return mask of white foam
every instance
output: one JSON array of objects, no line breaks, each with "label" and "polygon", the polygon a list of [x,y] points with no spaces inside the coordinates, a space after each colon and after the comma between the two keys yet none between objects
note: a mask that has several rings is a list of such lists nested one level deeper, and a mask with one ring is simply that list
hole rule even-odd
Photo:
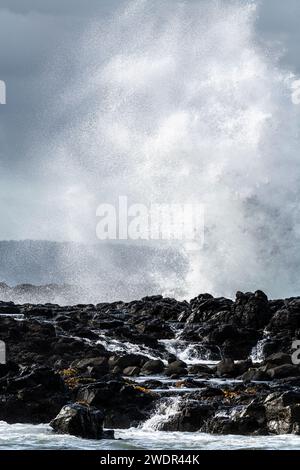
[{"label": "white foam", "polygon": [[[83,241],[95,241],[96,207],[103,202],[116,204],[120,195],[127,195],[130,203],[199,203],[205,205],[205,245],[197,251],[187,252],[183,244],[175,244],[176,249],[188,258],[190,267],[183,283],[180,272],[166,275],[161,266],[151,266],[151,274],[159,291],[172,295],[180,290],[181,295],[191,297],[203,291],[230,296],[237,290],[265,289],[272,296],[287,296],[299,291],[299,213],[296,202],[299,198],[299,127],[300,107],[293,104],[291,87],[294,77],[288,72],[279,69],[276,59],[259,41],[255,28],[256,12],[253,2],[236,1],[230,2],[183,2],[175,0],[131,1],[109,21],[97,20],[68,54],[68,63],[73,73],[72,82],[53,98],[53,108],[46,109],[56,123],[58,109],[78,109],[77,120],[39,147],[37,153],[43,156],[43,171],[55,180],[55,201],[60,210],[46,226],[47,236]],[[52,85],[55,90],[61,89],[62,81],[59,76],[60,64],[65,64],[65,57],[59,57],[47,79],[57,78],[60,86]],[[107,258],[103,261],[107,278],[114,285],[118,269]],[[89,285],[92,275],[87,268],[87,274],[75,280]],[[134,279],[133,269],[127,274]],[[101,298],[101,282],[97,292]],[[45,160],[50,163],[45,169]]]},{"label": "white foam", "polygon": [[10,425],[0,421],[0,450],[61,450],[65,449],[76,450],[85,450],[134,449],[182,449],[212,450],[235,449],[275,449],[300,450],[300,437],[293,435],[271,436],[240,436],[224,435],[220,436],[201,433],[161,432],[163,431],[146,430],[139,428],[134,428],[116,431],[115,436],[118,440],[114,441],[108,440],[102,440],[98,441],[90,440],[86,440],[67,435],[62,435],[53,433],[48,425],[30,425],[20,424]]}]

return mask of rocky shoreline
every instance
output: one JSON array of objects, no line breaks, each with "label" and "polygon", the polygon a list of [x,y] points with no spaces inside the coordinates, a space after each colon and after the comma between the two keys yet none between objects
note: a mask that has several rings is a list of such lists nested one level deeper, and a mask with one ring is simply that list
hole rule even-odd
[{"label": "rocky shoreline", "polygon": [[68,306],[48,304],[34,305],[30,304],[18,305],[11,302],[0,302],[0,340],[6,343],[8,363],[0,365],[0,422],[37,424],[50,422],[54,431],[94,439],[113,438],[113,432],[104,429],[126,429],[147,424],[155,430],[190,432],[199,431],[216,434],[259,435],[294,433],[300,435],[300,366],[292,363],[292,343],[300,337],[300,297],[270,301],[262,291],[251,293],[238,292],[234,301],[203,294],[189,302],[155,296],[127,303],[121,302]]}]

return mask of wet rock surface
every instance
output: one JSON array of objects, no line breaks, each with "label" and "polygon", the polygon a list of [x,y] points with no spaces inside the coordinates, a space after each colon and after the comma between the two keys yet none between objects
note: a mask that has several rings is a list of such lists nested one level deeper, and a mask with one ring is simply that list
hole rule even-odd
[{"label": "wet rock surface", "polygon": [[108,432],[103,430],[103,414],[99,409],[76,403],[74,404],[70,404],[63,407],[58,415],[50,422],[50,426],[57,432],[64,434],[68,434],[84,438],[93,439],[114,438],[113,432]]},{"label": "wet rock surface", "polygon": [[0,302],[0,340],[5,342],[8,363],[0,365],[0,419],[9,423],[50,423],[55,431],[90,438],[106,438],[103,428],[117,429],[144,426],[167,431],[193,432],[198,431],[222,434],[276,434],[289,433],[300,434],[300,366],[292,361],[292,343],[300,337],[300,298],[269,300],[261,290],[254,293],[237,293],[236,299],[214,298],[208,294],[202,294],[189,302],[155,296],[147,297],[137,301],[65,306],[51,304],[35,305],[30,304],[18,305],[11,302]]}]

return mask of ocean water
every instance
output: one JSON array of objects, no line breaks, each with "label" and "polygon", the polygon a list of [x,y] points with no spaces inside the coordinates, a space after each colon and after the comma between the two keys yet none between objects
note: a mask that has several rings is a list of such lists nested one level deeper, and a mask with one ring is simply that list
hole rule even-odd
[{"label": "ocean water", "polygon": [[164,432],[133,428],[126,430],[116,430],[115,440],[87,440],[67,435],[55,434],[48,425],[28,425],[20,424],[10,425],[0,421],[0,450],[119,450],[133,450],[137,449],[170,450],[226,450],[233,449],[300,450],[300,436],[289,435],[254,437],[226,435],[222,436],[199,433]]}]

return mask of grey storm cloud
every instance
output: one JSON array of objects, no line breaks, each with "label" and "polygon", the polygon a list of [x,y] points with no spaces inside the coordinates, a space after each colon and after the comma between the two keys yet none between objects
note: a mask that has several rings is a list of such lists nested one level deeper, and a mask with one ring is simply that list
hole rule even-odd
[{"label": "grey storm cloud", "polygon": [[[0,226],[0,239],[11,238],[24,238],[22,218],[34,214],[32,202],[39,198],[44,184],[32,158],[30,152],[33,143],[39,139],[39,134],[46,135],[57,130],[49,122],[41,120],[41,112],[51,104],[51,93],[45,80],[45,71],[50,61],[63,50],[66,56],[91,22],[103,18],[122,4],[123,0],[0,0],[0,79],[7,83],[7,105],[0,108],[0,210],[2,222]],[[260,0],[257,24],[258,33],[262,40],[282,49],[282,63],[296,73],[300,75],[300,57],[299,53],[300,35],[300,0]],[[73,75],[66,60],[65,68],[60,73],[61,78],[67,80]],[[69,115],[64,118],[72,121],[73,116]],[[64,125],[62,114],[62,122],[55,124],[59,126]]]},{"label": "grey storm cloud", "polygon": [[2,9],[6,8],[17,13],[25,14],[32,11],[39,12],[44,14],[59,15],[74,16],[78,15],[83,16],[89,16],[95,14],[95,12],[99,11],[103,12],[108,11],[115,5],[120,3],[120,0],[89,0],[88,2],[84,0],[46,0],[41,2],[41,0],[1,0],[0,4]]}]

